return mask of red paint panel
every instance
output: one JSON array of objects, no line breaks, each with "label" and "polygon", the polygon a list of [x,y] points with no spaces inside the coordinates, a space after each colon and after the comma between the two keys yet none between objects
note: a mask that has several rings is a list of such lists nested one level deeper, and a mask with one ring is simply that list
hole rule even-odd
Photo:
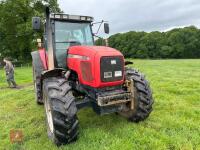
[{"label": "red paint panel", "polygon": [[[124,80],[124,76],[122,80],[113,82],[101,82],[100,73],[100,61],[101,57],[106,56],[120,56],[122,57],[124,63],[124,58],[122,54],[118,51],[114,49],[109,47],[97,46],[74,46],[69,48],[68,54],[70,54],[70,56],[67,60],[68,67],[72,70],[76,71],[78,75],[79,80],[82,84],[97,88],[99,87],[114,86],[118,85],[123,84]],[[92,64],[90,66],[91,70],[88,70],[88,71],[94,79],[94,80],[87,81],[89,80],[84,80],[85,76],[82,72],[81,69],[82,68],[81,63],[83,62]],[[84,56],[86,57],[82,57],[83,58],[88,57],[86,58],[90,58],[86,60],[82,60],[81,58],[81,57],[73,57],[73,55]]]}]

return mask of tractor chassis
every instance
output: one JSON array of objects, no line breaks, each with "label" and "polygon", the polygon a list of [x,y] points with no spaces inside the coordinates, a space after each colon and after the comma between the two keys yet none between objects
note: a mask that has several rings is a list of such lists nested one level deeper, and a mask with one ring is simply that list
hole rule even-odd
[{"label": "tractor chassis", "polygon": [[87,93],[83,99],[83,100],[76,101],[76,105],[78,109],[81,109],[85,107],[92,107],[95,112],[100,115],[112,113],[121,111],[124,107],[124,105],[133,100],[132,95],[132,93],[125,90],[124,91],[122,86],[110,87],[109,90],[107,86],[107,88],[96,89],[92,89],[86,86],[83,85],[77,89],[82,89],[82,92]]}]

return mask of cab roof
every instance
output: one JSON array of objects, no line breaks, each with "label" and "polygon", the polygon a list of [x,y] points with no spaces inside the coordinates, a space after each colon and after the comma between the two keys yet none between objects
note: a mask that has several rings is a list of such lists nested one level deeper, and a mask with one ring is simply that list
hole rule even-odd
[{"label": "cab roof", "polygon": [[93,17],[87,16],[73,15],[66,14],[60,13],[52,13],[54,14],[50,14],[50,18],[52,19],[63,20],[69,20],[80,21],[93,22],[94,18],[93,20]]}]

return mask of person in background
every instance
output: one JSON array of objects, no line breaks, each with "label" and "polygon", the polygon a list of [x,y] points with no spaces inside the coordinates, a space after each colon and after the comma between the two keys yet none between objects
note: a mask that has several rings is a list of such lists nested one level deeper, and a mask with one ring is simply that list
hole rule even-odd
[{"label": "person in background", "polygon": [[5,63],[6,64],[4,68],[6,73],[6,77],[9,87],[12,87],[12,84],[15,89],[17,85],[14,79],[14,68],[11,62],[11,61],[8,60],[8,58],[4,58],[4,60],[3,60]]}]

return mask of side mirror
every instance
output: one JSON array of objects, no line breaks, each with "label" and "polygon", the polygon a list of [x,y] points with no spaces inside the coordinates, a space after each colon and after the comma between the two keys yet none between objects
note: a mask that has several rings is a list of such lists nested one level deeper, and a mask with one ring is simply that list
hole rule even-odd
[{"label": "side mirror", "polygon": [[107,34],[109,34],[109,24],[108,23],[104,23],[104,32]]},{"label": "side mirror", "polygon": [[32,20],[32,26],[33,30],[40,30],[41,26],[41,21],[40,17],[33,17]]}]

